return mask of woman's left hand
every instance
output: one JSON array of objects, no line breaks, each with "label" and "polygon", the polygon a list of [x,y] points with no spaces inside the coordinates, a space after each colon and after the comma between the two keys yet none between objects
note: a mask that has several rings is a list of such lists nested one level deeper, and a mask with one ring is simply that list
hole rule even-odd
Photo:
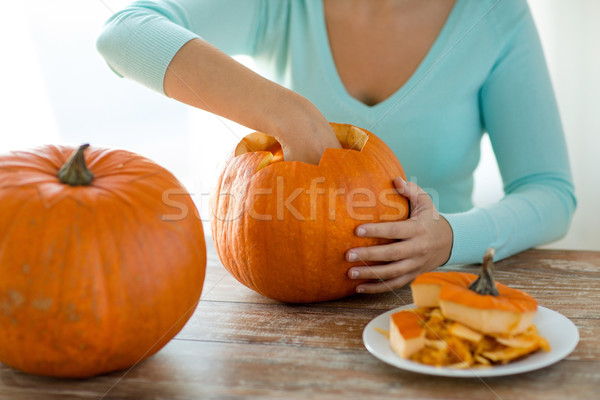
[{"label": "woman's left hand", "polygon": [[439,215],[429,195],[413,182],[408,183],[399,178],[394,178],[394,184],[398,192],[409,200],[411,209],[410,219],[403,221],[364,224],[357,227],[355,232],[357,236],[395,239],[399,241],[384,245],[356,248],[350,249],[346,254],[347,261],[381,262],[381,265],[365,266],[356,266],[349,269],[348,276],[352,279],[371,279],[379,281],[360,284],[356,289],[358,293],[382,293],[401,287],[413,280],[416,276],[424,272],[430,271],[447,262],[450,256],[453,240],[452,230],[446,219]]}]

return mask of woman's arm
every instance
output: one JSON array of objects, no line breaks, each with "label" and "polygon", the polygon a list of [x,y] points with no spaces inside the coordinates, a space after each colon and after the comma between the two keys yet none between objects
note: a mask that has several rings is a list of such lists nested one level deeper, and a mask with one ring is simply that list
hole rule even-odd
[{"label": "woman's arm", "polygon": [[576,205],[565,140],[553,91],[542,49],[532,17],[524,0],[503,3],[495,10],[502,10],[503,15],[493,15],[488,21],[497,23],[498,58],[479,93],[481,118],[490,138],[504,183],[505,196],[498,203],[484,207],[477,207],[464,213],[443,213],[438,215],[427,195],[415,196],[420,190],[415,184],[397,185],[399,192],[411,199],[411,218],[406,221],[390,223],[367,224],[357,227],[357,235],[398,239],[394,244],[351,249],[346,256],[349,261],[382,262],[378,265],[351,268],[348,274],[351,279],[378,279],[379,281],[359,285],[356,290],[371,293],[383,292],[403,286],[419,274],[444,264],[470,264],[480,262],[487,247],[495,247],[497,260],[557,239],[566,233]]},{"label": "woman's arm", "polygon": [[454,231],[454,241],[450,264],[457,264],[478,262],[487,247],[492,246],[496,248],[496,258],[501,259],[529,248],[556,240],[565,235],[576,206],[576,202],[563,130],[542,48],[533,19],[525,1],[511,3],[519,12],[513,20],[497,18],[497,31],[510,33],[501,36],[504,46],[495,65],[480,92],[480,99],[482,120],[490,138],[503,180],[505,196],[498,203],[459,214],[444,214]]},{"label": "woman's arm", "polygon": [[232,54],[251,53],[263,24],[264,13],[257,0],[230,0],[226,2],[219,0],[141,0],[131,4],[110,18],[97,42],[98,49],[112,69],[121,76],[125,76],[180,101],[227,118],[253,129],[275,136],[283,144],[285,160],[297,160],[317,164],[325,148],[340,146],[330,126],[314,105],[301,96],[254,73],[200,37],[205,37]]},{"label": "woman's arm", "polygon": [[164,91],[170,97],[190,105],[219,115],[251,128],[274,136],[283,144],[285,160],[298,160],[316,164],[326,148],[341,147],[327,121],[312,103],[296,93],[262,77],[245,67],[203,40],[193,39],[183,46],[175,56],[167,69],[164,82]]}]

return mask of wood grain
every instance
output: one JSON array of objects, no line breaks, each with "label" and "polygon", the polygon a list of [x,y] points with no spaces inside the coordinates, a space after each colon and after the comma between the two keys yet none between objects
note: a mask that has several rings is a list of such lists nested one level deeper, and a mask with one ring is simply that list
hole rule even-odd
[{"label": "wood grain", "polygon": [[388,399],[398,397],[412,399],[442,398],[447,399],[537,399],[594,398],[600,378],[590,370],[592,363],[567,361],[526,375],[488,379],[466,379],[434,378],[403,371],[380,362],[362,350],[341,351],[336,349],[308,348],[259,344],[250,345],[230,343],[173,340],[164,350],[127,373],[115,373],[83,381],[63,381],[29,376],[3,368],[0,372],[3,383],[12,381],[11,389],[2,392],[17,398],[25,393],[42,393],[58,396],[79,396],[83,398],[98,398],[106,394],[105,398],[118,399],[259,398],[335,398],[346,397],[376,399]]},{"label": "wood grain", "polygon": [[[0,399],[260,399],[338,399],[342,398],[383,399],[397,398],[410,399],[596,399],[600,380],[600,252],[541,250],[530,250],[497,263],[496,278],[505,284],[528,291],[544,306],[557,311],[571,319],[579,329],[581,340],[574,352],[561,362],[541,370],[514,376],[489,379],[454,379],[425,376],[403,371],[385,364],[369,354],[362,343],[362,330],[371,319],[385,311],[411,302],[410,291],[406,288],[382,295],[359,295],[336,301],[305,305],[284,304],[262,297],[236,282],[219,263],[210,245],[209,264],[202,299],[194,315],[181,332],[159,353],[128,370],[84,380],[62,380],[28,375],[0,364]],[[457,266],[445,269],[477,272],[477,266]]]}]

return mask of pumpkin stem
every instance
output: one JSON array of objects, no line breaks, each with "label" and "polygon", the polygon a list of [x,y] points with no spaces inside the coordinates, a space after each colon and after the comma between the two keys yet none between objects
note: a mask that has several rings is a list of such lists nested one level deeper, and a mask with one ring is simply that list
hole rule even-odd
[{"label": "pumpkin stem", "polygon": [[88,186],[94,178],[93,173],[88,168],[85,162],[84,152],[89,146],[89,144],[83,144],[75,151],[71,155],[64,165],[60,169],[57,175],[60,182],[72,186]]},{"label": "pumpkin stem", "polygon": [[482,270],[479,277],[469,286],[469,289],[481,295],[485,295],[500,296],[496,286],[493,275],[493,268],[494,266],[493,259],[495,252],[494,248],[490,247],[486,251],[483,259]]}]

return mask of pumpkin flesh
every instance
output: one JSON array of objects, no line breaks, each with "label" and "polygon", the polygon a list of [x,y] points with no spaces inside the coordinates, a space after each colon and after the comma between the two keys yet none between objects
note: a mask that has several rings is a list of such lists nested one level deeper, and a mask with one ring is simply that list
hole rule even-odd
[{"label": "pumpkin flesh", "polygon": [[538,334],[535,325],[531,325],[523,332],[516,334],[483,334],[446,317],[438,308],[417,308],[394,313],[390,318],[390,346],[394,352],[400,356],[423,364],[440,367],[464,368],[488,366],[507,363],[518,358],[539,350],[550,351],[549,342]]},{"label": "pumpkin flesh", "polygon": [[425,331],[422,326],[424,320],[417,314],[410,311],[401,311],[390,316],[391,321],[390,328],[390,345],[394,351],[402,357],[407,358],[421,349],[425,346]]}]

